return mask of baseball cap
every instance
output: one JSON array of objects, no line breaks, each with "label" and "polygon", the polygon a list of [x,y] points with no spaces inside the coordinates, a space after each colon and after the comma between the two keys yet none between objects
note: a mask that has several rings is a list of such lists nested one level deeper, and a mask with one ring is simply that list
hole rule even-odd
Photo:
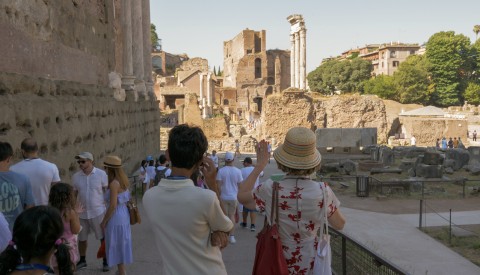
[{"label": "baseball cap", "polygon": [[82,152],[75,156],[75,159],[88,159],[92,161],[94,160],[93,155],[89,152]]},{"label": "baseball cap", "polygon": [[230,152],[226,152],[225,155],[225,160],[228,161],[233,161],[234,159],[234,154]]},{"label": "baseball cap", "polygon": [[253,164],[251,163],[253,163],[251,158],[250,157],[246,157],[243,161],[245,163]]}]

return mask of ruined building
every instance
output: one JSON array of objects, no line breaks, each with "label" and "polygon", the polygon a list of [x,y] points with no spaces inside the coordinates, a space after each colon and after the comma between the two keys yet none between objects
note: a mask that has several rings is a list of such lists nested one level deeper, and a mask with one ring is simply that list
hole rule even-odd
[{"label": "ruined building", "polygon": [[290,86],[290,52],[283,50],[266,50],[266,30],[257,31],[245,29],[231,40],[224,42],[223,88],[218,89],[221,97],[221,104],[230,111],[236,114],[241,118],[248,118],[254,114],[262,111],[262,103],[265,97],[271,94],[280,92]]},{"label": "ruined building", "polygon": [[46,1],[0,1],[0,53],[0,107],[2,111],[0,118],[0,140],[10,142],[15,150],[15,160],[20,158],[20,143],[24,138],[33,137],[38,141],[41,157],[58,165],[62,180],[69,181],[70,175],[79,168],[73,156],[84,150],[94,153],[96,164],[100,165],[106,155],[115,154],[123,159],[127,173],[131,173],[146,155],[157,153],[159,146],[159,114],[158,105],[152,91],[150,44],[150,0],[126,1],[76,1],[50,0]]}]

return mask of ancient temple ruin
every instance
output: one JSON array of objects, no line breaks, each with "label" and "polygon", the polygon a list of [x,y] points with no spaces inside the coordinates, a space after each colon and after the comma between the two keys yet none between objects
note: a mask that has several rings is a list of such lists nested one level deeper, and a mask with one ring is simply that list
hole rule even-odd
[{"label": "ancient temple ruin", "polygon": [[290,15],[287,19],[291,25],[290,33],[291,51],[290,57],[291,83],[291,87],[302,89],[306,89],[306,32],[305,23],[302,15],[294,14],[295,15]]}]

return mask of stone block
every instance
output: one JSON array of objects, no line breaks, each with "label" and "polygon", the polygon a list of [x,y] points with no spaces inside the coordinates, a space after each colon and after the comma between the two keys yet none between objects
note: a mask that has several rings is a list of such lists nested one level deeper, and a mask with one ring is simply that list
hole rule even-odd
[{"label": "stone block", "polygon": [[471,146],[467,148],[470,156],[469,164],[480,164],[480,146]]},{"label": "stone block", "polygon": [[416,177],[433,178],[442,178],[443,174],[443,167],[440,165],[432,165],[420,164],[416,166]]},{"label": "stone block", "polygon": [[392,149],[388,147],[384,146],[383,146],[379,148],[379,158],[378,160],[387,166],[393,164],[395,160],[395,157]]},{"label": "stone block", "polygon": [[402,171],[406,172],[407,171],[410,169],[416,167],[414,166],[416,161],[414,160],[402,160],[400,165],[399,168],[403,170]]},{"label": "stone block", "polygon": [[445,152],[446,158],[446,160],[454,160],[454,164],[452,168],[456,171],[457,171],[469,163],[470,156],[468,151],[467,150],[455,148],[456,149],[450,149]]},{"label": "stone block", "polygon": [[356,163],[351,160],[345,160],[340,162],[340,167],[344,174],[345,173],[347,175],[351,175],[355,173],[356,171]]},{"label": "stone block", "polygon": [[432,152],[428,151],[423,153],[423,164],[432,165],[442,165],[443,163],[443,159],[440,153],[438,152]]}]

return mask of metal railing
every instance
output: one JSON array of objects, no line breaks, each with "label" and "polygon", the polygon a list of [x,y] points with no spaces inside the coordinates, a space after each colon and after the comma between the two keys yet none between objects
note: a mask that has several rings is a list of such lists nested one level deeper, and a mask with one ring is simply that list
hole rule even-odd
[{"label": "metal railing", "polygon": [[340,274],[344,275],[351,274],[359,275],[366,274],[376,274],[380,275],[387,274],[409,274],[386,259],[380,256],[365,246],[359,243],[342,233],[330,227],[329,227],[331,250],[332,248],[332,269],[335,274]]}]

